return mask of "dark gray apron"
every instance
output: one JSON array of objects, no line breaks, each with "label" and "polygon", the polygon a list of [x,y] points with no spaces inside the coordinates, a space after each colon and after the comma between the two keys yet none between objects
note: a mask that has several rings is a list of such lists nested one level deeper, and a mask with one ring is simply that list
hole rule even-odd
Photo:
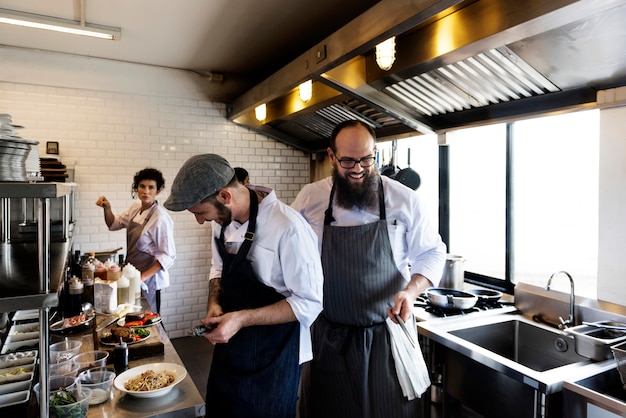
[{"label": "dark gray apron", "polygon": [[322,260],[324,276],[324,311],[312,326],[313,348],[313,359],[311,363],[311,386],[306,401],[310,417],[398,418],[419,416],[419,400],[409,402],[404,398],[399,384],[391,351],[389,335],[384,322],[387,316],[386,309],[393,300],[394,295],[405,286],[405,281],[395,263],[389,238],[386,219],[382,181],[379,186],[379,221],[370,224],[348,227],[331,227],[334,186],[331,192],[329,204],[326,214],[322,246]]},{"label": "dark gray apron", "polygon": [[[298,386],[300,376],[299,355],[299,322],[293,322],[275,325],[253,326],[241,329],[225,344],[216,344],[207,385],[206,402],[206,416],[224,418],[232,417],[251,418],[295,418]],[[224,241],[224,227],[216,243],[223,263],[220,302],[224,313],[245,309],[252,309],[270,305],[286,298],[259,280],[247,256],[254,238],[258,205],[256,193],[250,189],[251,208],[248,228],[245,239],[236,255],[226,252]]]},{"label": "dark gray apron", "polygon": [[[133,221],[136,214],[132,216],[127,229],[127,254],[126,261],[131,264],[141,272],[146,270],[154,264],[157,259],[153,256],[138,249],[137,244],[143,233],[143,229],[149,220],[155,208],[156,202],[150,209],[150,213],[141,224]],[[157,300],[157,294],[161,292],[157,290],[156,278],[152,276],[144,282],[150,291],[146,292],[142,289],[142,294],[147,301],[154,312],[160,312],[160,296]]]}]

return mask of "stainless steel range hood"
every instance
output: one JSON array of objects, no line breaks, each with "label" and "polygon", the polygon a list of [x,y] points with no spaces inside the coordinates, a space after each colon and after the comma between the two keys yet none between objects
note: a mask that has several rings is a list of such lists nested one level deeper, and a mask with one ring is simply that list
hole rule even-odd
[{"label": "stainless steel range hood", "polygon": [[[230,108],[229,119],[306,151],[315,152],[326,148],[328,137],[334,126],[343,120],[359,118],[371,124],[381,139],[435,132],[440,133],[463,126],[501,121],[575,108],[595,105],[597,90],[626,85],[626,0],[528,0],[521,2],[505,0],[449,1],[419,1],[383,0],[368,11],[235,101]],[[379,70],[372,52],[376,44],[391,36],[396,36],[396,61],[390,71]],[[313,98],[306,103],[299,100],[297,86],[308,79],[313,79]],[[267,103],[267,118],[261,123],[254,118],[254,106]]]}]

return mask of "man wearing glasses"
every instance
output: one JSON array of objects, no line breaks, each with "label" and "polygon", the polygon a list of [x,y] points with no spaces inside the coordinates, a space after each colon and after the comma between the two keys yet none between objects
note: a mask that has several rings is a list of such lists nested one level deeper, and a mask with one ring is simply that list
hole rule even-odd
[{"label": "man wearing glasses", "polygon": [[[375,134],[370,126],[360,121],[352,120],[340,123],[333,131],[327,151],[332,167],[332,176],[303,187],[291,206],[304,216],[317,234],[324,274],[323,311],[312,327],[313,359],[310,363],[310,375],[303,379],[303,398],[301,416],[306,417],[420,417],[419,394],[405,396],[396,371],[391,338],[385,322],[388,316],[396,323],[396,314],[404,321],[411,319],[414,299],[428,287],[438,285],[446,259],[446,248],[415,192],[398,182],[381,175],[375,163]],[[422,376],[427,385],[428,376]]]}]

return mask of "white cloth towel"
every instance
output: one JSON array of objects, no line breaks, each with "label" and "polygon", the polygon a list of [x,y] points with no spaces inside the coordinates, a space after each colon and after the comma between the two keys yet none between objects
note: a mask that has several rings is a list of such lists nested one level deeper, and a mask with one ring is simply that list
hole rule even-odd
[{"label": "white cloth towel", "polygon": [[412,316],[406,323],[406,327],[416,344],[414,348],[399,324],[394,323],[390,318],[386,318],[386,323],[390,336],[392,353],[398,378],[403,391],[403,395],[409,400],[417,399],[427,390],[431,383],[428,370],[418,343],[416,324],[414,316]]}]

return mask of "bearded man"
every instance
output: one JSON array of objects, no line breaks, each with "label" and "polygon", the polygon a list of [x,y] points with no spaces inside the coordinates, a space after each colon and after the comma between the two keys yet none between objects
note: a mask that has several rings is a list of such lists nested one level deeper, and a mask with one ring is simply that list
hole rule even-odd
[{"label": "bearded man", "polygon": [[313,353],[309,375],[302,381],[305,397],[301,405],[301,417],[352,417],[385,418],[416,417],[421,415],[419,398],[405,396],[396,371],[392,347],[394,343],[386,326],[386,317],[397,323],[396,314],[405,322],[412,316],[413,304],[417,296],[427,288],[438,284],[445,264],[446,247],[430,221],[418,196],[414,191],[398,182],[380,175],[376,162],[375,133],[369,125],[357,120],[350,120],[341,123],[333,130],[327,152],[333,167],[332,176],[303,187],[291,206],[304,216],[318,236],[324,276],[323,311],[312,327]]},{"label": "bearded man", "polygon": [[213,154],[202,154],[191,157],[184,163],[173,182],[171,193],[164,206],[173,211],[190,211],[199,224],[211,221],[212,249],[207,316],[201,320],[208,330],[204,335],[215,347],[207,384],[206,401],[207,416],[226,418],[295,418],[301,365],[312,356],[310,326],[322,309],[322,266],[316,250],[316,238],[308,224],[291,208],[277,198],[274,190],[261,186],[244,185],[238,181],[234,170],[223,157]]}]

